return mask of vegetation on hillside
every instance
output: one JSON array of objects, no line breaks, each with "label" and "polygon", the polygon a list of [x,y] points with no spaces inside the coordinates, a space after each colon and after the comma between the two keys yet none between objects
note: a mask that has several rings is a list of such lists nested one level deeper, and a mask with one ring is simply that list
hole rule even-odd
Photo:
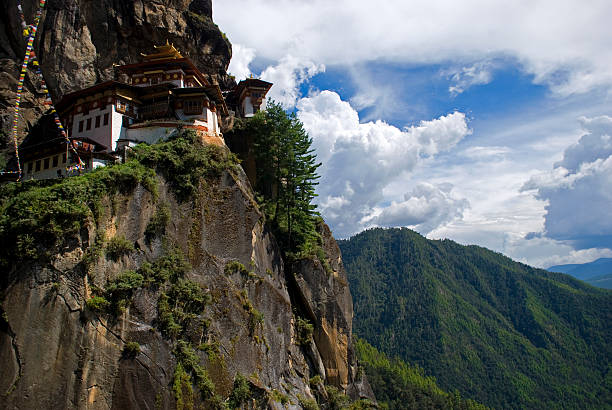
[{"label": "vegetation on hillside", "polygon": [[444,391],[436,384],[435,378],[425,375],[423,368],[408,365],[400,359],[396,358],[392,360],[372,346],[363,339],[355,338],[355,348],[360,365],[364,367],[370,383],[381,409],[405,410],[410,409],[449,409],[484,410],[486,407],[472,400],[462,399],[458,391],[451,394]]},{"label": "vegetation on hillside", "polygon": [[604,408],[612,403],[612,292],[591,287],[566,275],[547,272],[515,262],[500,254],[475,246],[463,246],[449,240],[431,241],[408,229],[371,229],[344,241],[339,241],[353,296],[355,313],[354,332],[388,355],[422,367],[426,373],[435,376],[440,387],[447,390],[458,389],[462,395],[496,408]]}]

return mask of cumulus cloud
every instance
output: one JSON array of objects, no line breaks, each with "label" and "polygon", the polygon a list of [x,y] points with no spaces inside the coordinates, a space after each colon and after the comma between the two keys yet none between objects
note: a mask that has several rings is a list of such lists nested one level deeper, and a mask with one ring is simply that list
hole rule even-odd
[{"label": "cumulus cloud", "polygon": [[493,63],[487,61],[475,63],[469,66],[463,67],[460,69],[445,73],[451,78],[451,85],[449,88],[450,95],[457,95],[462,93],[471,87],[477,85],[482,85],[490,83],[492,80]]},{"label": "cumulus cloud", "polygon": [[399,202],[393,201],[387,207],[375,207],[371,215],[364,218],[361,222],[366,225],[387,227],[402,226],[410,227],[425,235],[440,226],[462,216],[464,210],[469,208],[468,200],[455,198],[451,194],[453,186],[448,183],[435,186],[428,183],[419,183],[414,189],[404,195],[404,200]]},{"label": "cumulus cloud", "polygon": [[318,156],[323,165],[319,170],[322,178],[318,190],[318,205],[337,236],[345,237],[373,224],[386,224],[393,220],[400,221],[402,212],[406,213],[402,221],[411,226],[419,226],[425,230],[454,217],[466,207],[466,202],[452,198],[450,194],[451,186],[420,184],[401,200],[401,193],[388,193],[383,191],[390,184],[412,172],[419,163],[441,152],[450,150],[471,132],[463,113],[455,112],[402,130],[382,121],[360,123],[359,116],[353,107],[335,92],[323,91],[313,96],[301,99],[297,104],[298,116],[311,137]]},{"label": "cumulus cloud", "polygon": [[229,2],[215,2],[215,19],[234,41],[260,50],[264,58],[278,60],[291,51],[306,59],[327,65],[338,64],[354,65],[358,63],[383,59],[408,64],[437,64],[464,60],[467,70],[458,73],[456,86],[463,90],[462,81],[478,83],[487,79],[486,70],[470,69],[470,63],[501,57],[518,62],[526,72],[534,76],[534,82],[546,85],[559,94],[566,95],[612,86],[612,49],[609,45],[609,17],[612,13],[612,3],[608,0],[590,0],[587,5],[577,0],[540,0],[536,2],[521,2],[469,0],[417,0],[411,1],[391,0],[376,4],[363,0],[315,0],[306,2],[294,0],[237,0]]},{"label": "cumulus cloud", "polygon": [[256,50],[252,48],[246,47],[239,44],[232,44],[232,57],[230,64],[228,68],[228,72],[232,75],[234,75],[237,81],[244,79],[249,77],[251,73],[249,66],[254,59],[256,55]]},{"label": "cumulus cloud", "polygon": [[599,248],[612,248],[612,219],[609,214],[612,207],[612,146],[611,140],[612,130],[612,117],[602,116],[594,119],[580,118],[585,133],[578,142],[566,149],[562,160],[556,163],[551,171],[535,175],[523,186],[522,190],[533,190],[537,198],[547,202],[543,236],[557,240],[566,241],[578,249]]},{"label": "cumulus cloud", "polygon": [[274,84],[267,96],[279,103],[286,109],[290,109],[294,107],[300,95],[300,85],[317,74],[325,71],[325,66],[321,64],[316,64],[311,61],[289,55],[285,55],[276,66],[270,66],[263,71],[259,77],[263,80],[268,81]]},{"label": "cumulus cloud", "polygon": [[520,261],[528,263],[541,268],[547,268],[554,265],[573,263],[587,263],[602,257],[612,257],[612,250],[605,248],[597,248],[575,249],[569,244],[564,241],[559,241],[544,237],[539,237],[526,240],[519,238],[514,238],[507,241],[505,250],[508,255],[515,258]]}]

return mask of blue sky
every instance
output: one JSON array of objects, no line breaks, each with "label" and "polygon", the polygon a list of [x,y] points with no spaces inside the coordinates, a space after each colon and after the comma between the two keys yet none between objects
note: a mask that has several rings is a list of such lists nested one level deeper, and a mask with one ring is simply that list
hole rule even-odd
[{"label": "blue sky", "polygon": [[363,1],[234,0],[214,3],[214,19],[234,44],[234,56],[228,70],[239,78],[252,74],[275,84],[269,95],[297,114],[312,138],[322,165],[318,207],[337,238],[347,237],[371,226],[407,226],[431,238],[449,238],[465,244],[485,246],[532,265],[544,267],[564,263],[581,263],[612,255],[612,189],[612,68],[612,50],[607,43],[612,34],[608,20],[612,13],[612,2],[591,0],[588,7],[576,0],[537,0],[526,2],[426,0],[369,2]]}]

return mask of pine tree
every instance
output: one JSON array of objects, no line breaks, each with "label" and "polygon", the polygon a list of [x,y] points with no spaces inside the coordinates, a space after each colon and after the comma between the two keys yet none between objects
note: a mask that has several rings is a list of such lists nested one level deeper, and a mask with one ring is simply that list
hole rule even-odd
[{"label": "pine tree", "polygon": [[316,214],[316,207],[312,202],[315,197],[316,181],[319,177],[316,172],[321,163],[316,163],[316,156],[312,147],[312,140],[295,114],[288,115],[279,104],[270,101],[265,111],[257,113],[250,121],[248,127],[255,140],[254,148],[257,167],[256,184],[255,189],[262,198],[262,206],[277,232],[292,251],[296,251],[303,247],[307,241],[316,236],[314,220]]}]

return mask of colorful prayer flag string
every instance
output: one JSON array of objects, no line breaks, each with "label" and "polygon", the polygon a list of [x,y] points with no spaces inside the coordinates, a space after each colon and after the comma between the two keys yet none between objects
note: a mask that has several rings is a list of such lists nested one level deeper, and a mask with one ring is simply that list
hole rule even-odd
[{"label": "colorful prayer flag string", "polygon": [[[38,9],[35,16],[33,24],[24,30],[24,34],[28,33],[26,51],[21,69],[16,96],[16,100],[14,112],[13,125],[13,139],[16,155],[18,171],[18,180],[20,180],[22,175],[22,171],[20,162],[18,146],[18,125],[20,106],[25,77],[33,48],[33,46],[44,7],[46,3],[46,0],[40,0]],[[18,5],[18,10],[21,16],[23,16],[23,11],[20,3]],[[22,17],[22,27],[24,26],[26,18]]]}]

